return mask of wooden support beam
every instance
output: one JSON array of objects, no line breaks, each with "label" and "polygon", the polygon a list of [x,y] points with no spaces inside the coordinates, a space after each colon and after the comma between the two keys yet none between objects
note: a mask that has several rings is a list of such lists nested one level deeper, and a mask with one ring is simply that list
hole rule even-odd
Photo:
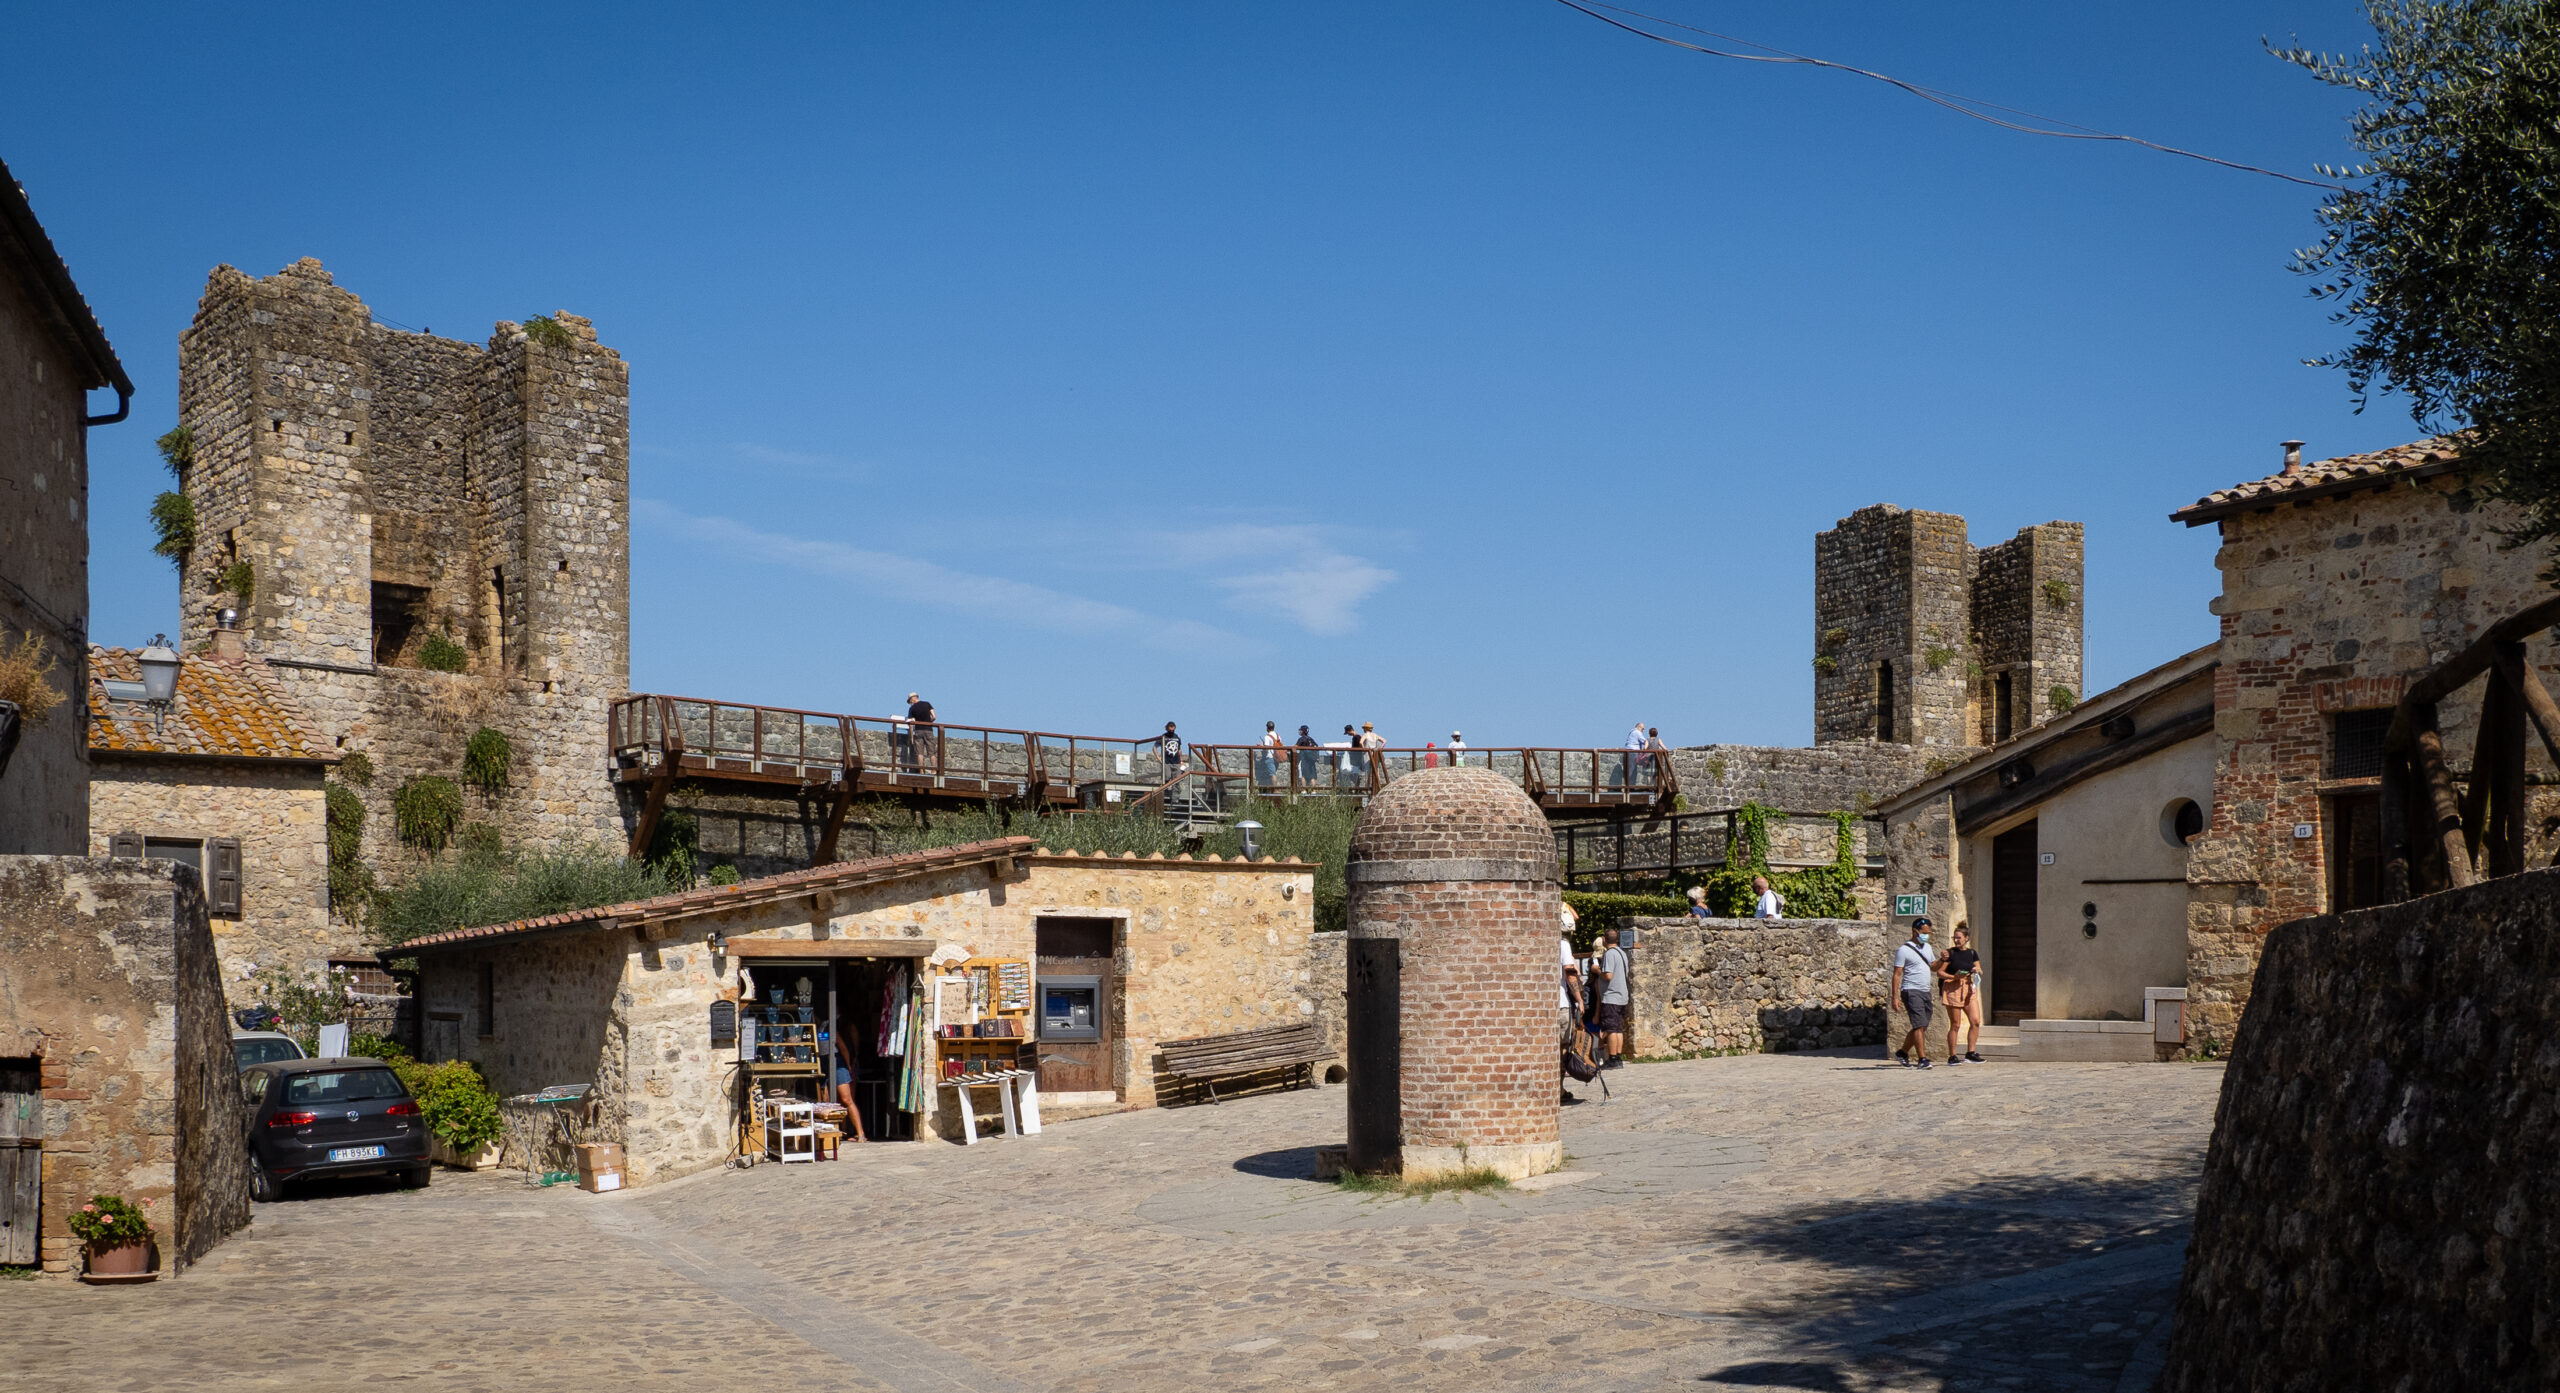
[{"label": "wooden support beam", "polygon": [[2417,712],[2420,707],[2431,708],[2492,666],[2501,645],[2518,642],[2560,622],[2560,596],[2554,596],[2493,625],[2468,647],[2413,683],[2402,699],[2385,742],[2387,748],[2408,749],[2418,735]]},{"label": "wooden support beam", "polygon": [[[2522,694],[2502,670],[2492,674],[2483,713],[2483,747],[2495,742],[2493,761],[2485,768],[2474,765],[2474,784],[2486,784],[2490,791],[2490,816],[2486,833],[2490,876],[2516,875],[2524,871],[2529,824],[2526,799],[2526,776],[2528,709]],[[2500,645],[2497,656],[2499,669],[2522,670],[2523,644],[2519,642]]]},{"label": "wooden support beam", "polygon": [[2560,709],[2532,666],[2523,660],[2523,649],[2519,643],[2510,650],[2503,649],[2498,657],[2499,670],[2521,693],[2525,710],[2549,757],[2556,766],[2560,766]]},{"label": "wooden support beam", "polygon": [[2473,870],[2466,847],[2459,805],[2444,757],[2443,744],[2435,706],[2431,703],[2415,708],[2414,762],[2419,779],[2429,801],[2429,817],[2423,841],[2429,851],[2443,858],[2445,879],[2450,888],[2464,888],[2474,883]]},{"label": "wooden support beam", "polygon": [[2379,834],[2382,855],[2381,876],[2381,899],[2386,903],[2404,902],[2412,897],[2412,871],[2409,832],[2409,773],[2406,755],[2385,750],[2379,795]]},{"label": "wooden support beam", "polygon": [[685,749],[683,734],[671,700],[657,697],[660,739],[659,766],[653,777],[641,815],[635,824],[627,856],[634,861],[645,858],[679,770]]},{"label": "wooden support beam", "polygon": [[841,736],[841,779],[830,807],[812,864],[828,864],[838,860],[839,836],[860,783],[863,763],[850,722],[839,717]]},{"label": "wooden support beam", "polygon": [[2503,712],[2503,683],[2493,680],[2484,694],[2469,781],[2463,790],[2460,805],[2465,845],[2475,866],[2486,865],[2482,850],[2490,815],[2491,771],[2497,764]]}]

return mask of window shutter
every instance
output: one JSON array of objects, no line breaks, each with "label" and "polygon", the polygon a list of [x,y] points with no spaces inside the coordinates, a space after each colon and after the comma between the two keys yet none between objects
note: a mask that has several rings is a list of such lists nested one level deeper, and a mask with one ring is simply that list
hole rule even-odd
[{"label": "window shutter", "polygon": [[210,873],[208,877],[209,913],[219,916],[238,917],[242,914],[242,873],[240,843],[235,838],[214,838],[207,842]]},{"label": "window shutter", "polygon": [[110,845],[110,856],[141,859],[145,855],[144,838],[139,832],[128,831],[113,834]]}]

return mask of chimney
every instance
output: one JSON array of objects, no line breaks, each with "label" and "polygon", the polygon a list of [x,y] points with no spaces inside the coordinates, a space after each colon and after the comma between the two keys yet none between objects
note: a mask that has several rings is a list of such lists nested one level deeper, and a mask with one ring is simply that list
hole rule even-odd
[{"label": "chimney", "polygon": [[226,607],[217,613],[215,628],[211,636],[210,656],[219,661],[236,663],[245,660],[245,636],[239,628],[239,616],[237,610]]},{"label": "chimney", "polygon": [[2305,442],[2298,440],[2287,440],[2280,442],[2284,453],[2282,473],[2289,476],[2299,474],[2302,468],[2301,450]]}]

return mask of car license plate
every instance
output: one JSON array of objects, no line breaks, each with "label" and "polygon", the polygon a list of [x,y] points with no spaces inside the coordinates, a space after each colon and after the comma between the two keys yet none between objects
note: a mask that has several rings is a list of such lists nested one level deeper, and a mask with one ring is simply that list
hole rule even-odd
[{"label": "car license plate", "polygon": [[370,1146],[337,1148],[328,1153],[328,1160],[333,1163],[377,1159],[384,1156],[384,1147],[379,1145]]}]

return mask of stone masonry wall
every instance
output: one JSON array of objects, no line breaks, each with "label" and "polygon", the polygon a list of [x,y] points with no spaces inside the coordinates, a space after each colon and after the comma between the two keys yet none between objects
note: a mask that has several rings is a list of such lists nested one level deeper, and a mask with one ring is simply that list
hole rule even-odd
[{"label": "stone masonry wall", "polygon": [[26,726],[0,785],[0,854],[80,854],[87,844],[87,753],[79,700],[87,685],[89,591],[85,395],[79,385],[86,370],[14,276],[0,271],[0,641],[14,646],[27,634],[38,638],[61,665],[50,680],[69,699],[46,724]]},{"label": "stone masonry wall", "polygon": [[1933,760],[1951,764],[1963,752],[1925,749],[1908,745],[1844,742],[1798,748],[1709,745],[1676,749],[1670,757],[1683,797],[1692,809],[1735,807],[1748,802],[1801,812],[1859,811],[1899,792],[1926,775]]},{"label": "stone masonry wall", "polygon": [[[206,537],[180,576],[186,639],[202,641],[218,608],[236,599],[218,580],[233,559],[255,567],[255,598],[243,617],[248,641],[340,750],[367,754],[378,774],[368,790],[367,855],[395,877],[399,870],[391,796],[412,775],[454,775],[470,733],[486,724],[508,736],[518,756],[509,790],[474,811],[514,844],[619,843],[622,831],[605,753],[605,711],[628,687],[628,368],[578,315],[557,314],[566,343],[538,343],[521,325],[501,320],[485,346],[385,329],[314,260],[260,280],[217,267],[181,346],[181,417],[197,437],[197,458],[181,484],[197,504]],[[376,652],[375,582],[417,594],[408,639]],[[466,648],[467,671],[447,674],[413,666],[429,632],[447,633]]]},{"label": "stone masonry wall", "polygon": [[2084,532],[2078,523],[2053,522],[2023,529],[2008,541],[1979,550],[1972,595],[1976,725],[1974,743],[1992,744],[1998,736],[1999,678],[2008,677],[2012,735],[2023,731],[2061,710],[2051,699],[2052,688],[2064,687],[2076,698],[2082,690],[2082,631],[2079,618],[2083,578]]},{"label": "stone masonry wall", "polygon": [[[2329,766],[2331,723],[2338,712],[2393,707],[2410,677],[2459,652],[2486,627],[2551,594],[2535,575],[2545,561],[2539,549],[2505,550],[2500,537],[2516,520],[2502,505],[2484,501],[2457,474],[2223,518],[2216,563],[2222,572],[2220,659],[2214,701],[2220,755],[2207,830],[2193,842],[2189,863],[2188,1018],[2192,1046],[2228,1047],[2246,1004],[2262,938],[2272,926],[2327,910],[2331,797],[2372,788],[2376,780],[2335,779]],[[2476,742],[2482,683],[2476,682],[2441,707],[2449,762],[2466,774]],[[2530,862],[2547,864],[2555,847],[2549,822],[2560,806],[2548,789],[2537,789]],[[2560,684],[2560,640],[2548,631],[2529,642],[2527,655],[2549,685]],[[2534,773],[2553,773],[2539,744],[2528,744]]]},{"label": "stone masonry wall", "polygon": [[2289,922],[2266,935],[2250,1006],[2223,1084],[2163,1378],[2164,1393],[2306,1388],[2536,1390],[2560,1386],[2560,1328],[2551,1319],[2551,1273],[2560,1269],[2560,1175],[2547,1161],[2560,1146],[2560,1003],[2549,987],[2560,975],[2560,872],[2542,870],[2374,910]]},{"label": "stone masonry wall", "polygon": [[91,855],[106,856],[117,833],[185,839],[238,838],[242,858],[241,914],[210,919],[226,992],[248,1005],[257,996],[250,982],[263,969],[280,966],[299,974],[317,975],[334,959],[371,957],[372,949],[359,931],[332,920],[329,906],[323,784],[320,765],[280,763],[225,763],[107,758],[93,766]]},{"label": "stone masonry wall", "polygon": [[201,883],[193,870],[169,862],[102,858],[0,857],[0,1054],[38,1057],[42,1090],[42,1262],[48,1273],[76,1271],[81,1249],[67,1218],[94,1193],[121,1194],[144,1208],[155,1228],[161,1267],[172,1270],[198,1258],[250,1220],[246,1155],[229,1030]]},{"label": "stone masonry wall", "polygon": [[1640,933],[1631,966],[1632,1052],[1647,1056],[1761,1053],[1882,1044],[1888,981],[1882,925],[1869,922],[1825,920],[1771,921],[1673,918],[1628,920]]}]

